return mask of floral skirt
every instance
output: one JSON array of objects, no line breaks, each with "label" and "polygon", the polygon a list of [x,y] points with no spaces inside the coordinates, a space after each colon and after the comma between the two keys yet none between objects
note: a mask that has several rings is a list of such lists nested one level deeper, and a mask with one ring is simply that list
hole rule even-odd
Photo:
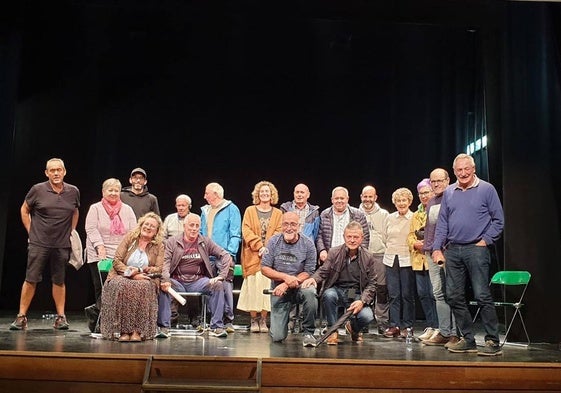
[{"label": "floral skirt", "polygon": [[135,280],[127,278],[123,276],[116,276],[104,284],[102,292],[102,302],[100,318],[100,330],[103,337],[107,339],[117,339],[120,333],[131,333],[134,331],[138,331],[143,339],[153,339],[156,334],[157,327],[158,297],[157,298],[158,289],[154,280]]}]

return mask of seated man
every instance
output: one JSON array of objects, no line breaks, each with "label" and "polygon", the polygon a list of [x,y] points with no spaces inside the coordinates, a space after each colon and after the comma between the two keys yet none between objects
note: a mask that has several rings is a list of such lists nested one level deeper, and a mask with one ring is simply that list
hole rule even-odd
[{"label": "seated man", "polygon": [[317,263],[317,255],[314,243],[307,237],[299,234],[299,215],[293,211],[282,214],[282,233],[273,235],[267,243],[268,253],[264,253],[261,263],[262,274],[272,280],[271,316],[270,328],[269,333],[272,338],[273,342],[281,342],[287,337],[290,310],[293,304],[302,304],[302,313],[303,317],[302,330],[304,337],[303,346],[315,346],[316,340],[314,336],[317,307],[316,289],[312,287],[304,289],[300,288],[300,283],[311,276]]},{"label": "seated man", "polygon": [[[344,229],[344,244],[329,249],[326,260],[315,272],[311,277],[307,279],[301,284],[301,288],[316,287],[320,284],[322,289],[320,294],[328,328],[334,325],[338,318],[338,307],[343,307],[347,310],[353,310],[353,315],[344,327],[351,335],[352,341],[362,342],[362,329],[366,327],[375,319],[370,306],[375,298],[377,281],[374,255],[361,245],[363,238],[363,227],[358,221],[350,221]],[[335,330],[327,339],[327,345],[338,345],[338,334]]]},{"label": "seated man", "polygon": [[[199,234],[201,222],[200,216],[189,212],[184,221],[184,233],[172,237],[167,240],[165,246],[164,263],[160,288],[158,318],[158,324],[160,328],[159,337],[167,337],[171,316],[171,299],[168,291],[170,287],[179,292],[199,292],[210,296],[209,306],[211,313],[211,335],[218,337],[224,337],[228,335],[224,327],[223,319],[224,309],[224,294],[223,281],[227,276],[232,259],[229,253],[207,237]],[[217,260],[218,274],[214,275],[209,256],[214,256]]]}]

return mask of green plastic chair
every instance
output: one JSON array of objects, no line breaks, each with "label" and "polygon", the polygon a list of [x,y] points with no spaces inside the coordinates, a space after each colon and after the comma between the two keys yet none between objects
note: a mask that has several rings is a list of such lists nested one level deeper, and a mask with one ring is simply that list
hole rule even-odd
[{"label": "green plastic chair", "polygon": [[[113,263],[113,259],[105,259],[98,261],[98,269],[100,273],[108,273],[112,267]],[[104,281],[100,275],[101,282],[103,283]]]},{"label": "green plastic chair", "polygon": [[[504,287],[507,286],[511,287],[518,286],[521,288],[519,300],[515,301],[495,301],[494,304],[497,307],[514,308],[514,313],[509,323],[501,346],[507,342],[508,336],[515,319],[518,316],[522,325],[527,340],[525,346],[530,345],[530,339],[521,312],[523,305],[523,299],[532,275],[527,271],[497,271],[492,277],[488,286],[499,285],[503,287],[502,294],[506,292]],[[477,318],[481,308],[479,306],[473,319],[474,323]],[[478,305],[477,301],[470,301],[470,305]]]},{"label": "green plastic chair", "polygon": [[[107,259],[100,260],[97,264],[100,278],[100,281],[103,287],[105,280],[103,276],[107,274],[111,269],[113,265],[113,259],[111,259],[107,258]],[[101,310],[100,310],[97,321],[96,326],[96,331],[99,331],[100,324],[101,318]]]}]

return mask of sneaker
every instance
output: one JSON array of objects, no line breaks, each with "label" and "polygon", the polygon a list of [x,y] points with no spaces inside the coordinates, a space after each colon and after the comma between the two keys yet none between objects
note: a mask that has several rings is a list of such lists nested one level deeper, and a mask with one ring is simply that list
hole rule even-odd
[{"label": "sneaker", "polygon": [[440,333],[440,329],[434,329],[434,331],[432,335],[428,340],[429,340],[435,337]]},{"label": "sneaker", "polygon": [[53,328],[59,330],[67,330],[69,329],[69,325],[66,319],[65,315],[57,315],[55,321],[53,325]]},{"label": "sneaker", "polygon": [[9,330],[26,330],[27,328],[27,316],[23,314],[18,314],[16,318],[12,324],[10,325]]},{"label": "sneaker", "polygon": [[251,319],[250,332],[255,333],[260,333],[259,322],[257,318],[253,318]]},{"label": "sneaker", "polygon": [[345,328],[346,330],[351,336],[352,341],[356,342],[360,342],[359,343],[363,341],[363,336],[362,338],[363,333],[354,331],[352,327],[351,321],[347,321],[345,324]]},{"label": "sneaker", "polygon": [[449,341],[443,346],[447,349],[452,345],[453,345],[459,342],[460,339],[456,336],[450,336],[449,339]]},{"label": "sneaker", "polygon": [[155,334],[155,338],[169,338],[171,335],[168,327],[158,327],[158,330],[156,336]]},{"label": "sneaker", "polygon": [[392,338],[399,337],[400,335],[400,328],[396,326],[392,327],[390,327],[385,330],[383,334],[385,336],[383,337]]},{"label": "sneaker", "polygon": [[235,331],[235,329],[232,323],[226,323],[225,325],[225,329],[227,333],[234,333]]},{"label": "sneaker", "polygon": [[478,350],[478,355],[483,356],[495,356],[502,355],[502,348],[500,344],[495,342],[491,340],[487,340],[484,345],[482,349]]},{"label": "sneaker", "polygon": [[210,335],[215,337],[224,338],[228,336],[228,333],[222,328],[216,328],[210,331]]},{"label": "sneaker", "polygon": [[447,348],[449,352],[458,353],[478,353],[477,348],[475,342],[471,343],[469,343],[463,338],[462,338],[455,344],[451,345]]},{"label": "sneaker", "polygon": [[269,332],[269,330],[266,323],[266,319],[261,317],[259,325],[259,330],[261,333],[265,333]]},{"label": "sneaker", "polygon": [[423,333],[417,338],[422,341],[429,340],[433,335],[436,329],[435,329],[431,327],[426,327],[428,328],[425,328]]},{"label": "sneaker", "polygon": [[428,340],[423,341],[424,344],[430,346],[443,346],[448,343],[450,339],[449,337],[445,337],[439,332],[435,335],[434,335]]},{"label": "sneaker", "polygon": [[377,330],[379,335],[384,335],[386,328],[382,326],[378,326]]},{"label": "sneaker", "polygon": [[304,337],[303,342],[303,346],[306,347],[316,347],[317,343],[315,342],[317,341],[315,337],[311,334],[305,334]]}]

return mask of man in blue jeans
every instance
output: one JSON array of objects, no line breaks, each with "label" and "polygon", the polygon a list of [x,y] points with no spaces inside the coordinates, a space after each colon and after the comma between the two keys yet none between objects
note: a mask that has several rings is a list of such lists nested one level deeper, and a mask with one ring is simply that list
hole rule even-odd
[{"label": "man in blue jeans", "polygon": [[[475,173],[475,163],[472,157],[462,153],[455,158],[453,168],[457,181],[444,191],[440,209],[432,251],[432,259],[439,264],[445,264],[446,280],[446,299],[451,308],[462,336],[459,342],[448,347],[449,352],[466,353],[477,353],[484,356],[502,355],[499,339],[497,315],[489,285],[491,259],[489,247],[497,241],[502,233],[504,225],[504,214],[496,189],[489,183],[478,178]],[[481,308],[481,315],[485,331],[485,345],[481,350],[477,349],[471,314],[468,308],[465,288],[469,279],[474,296]]]},{"label": "man in blue jeans", "polygon": [[[224,291],[223,282],[226,278],[232,261],[230,254],[209,238],[200,234],[201,219],[199,215],[190,212],[184,219],[184,233],[169,238],[165,243],[164,266],[162,273],[161,288],[159,296],[158,323],[160,330],[157,337],[167,337],[171,316],[171,298],[167,292],[171,288],[178,292],[202,292],[204,296],[210,296],[209,306],[212,315],[210,329],[210,335],[217,337],[227,337],[227,333],[224,327],[223,319],[224,309]],[[217,272],[216,276],[210,261],[211,256],[216,257]]]},{"label": "man in blue jeans", "polygon": [[[364,234],[361,222],[352,220],[345,226],[343,234],[344,244],[329,249],[326,259],[311,277],[302,283],[301,288],[315,287],[321,284],[321,299],[327,323],[328,328],[334,325],[338,318],[338,312],[340,307],[353,311],[353,315],[344,327],[350,333],[352,341],[358,343],[362,342],[362,329],[367,326],[375,319],[371,306],[375,298],[377,282],[374,256],[362,245]],[[327,339],[327,345],[338,345],[338,332],[333,332]]]},{"label": "man in blue jeans", "polygon": [[294,304],[302,304],[302,316],[303,344],[306,348],[315,346],[316,340],[313,335],[315,330],[315,322],[317,311],[317,300],[315,287],[303,288],[299,285],[314,272],[317,261],[317,255],[315,245],[310,238],[301,234],[299,230],[299,215],[293,211],[283,213],[281,225],[282,233],[272,236],[267,243],[268,252],[263,254],[261,273],[272,280],[271,319],[269,334],[274,342],[280,342],[287,338],[290,310]]}]

